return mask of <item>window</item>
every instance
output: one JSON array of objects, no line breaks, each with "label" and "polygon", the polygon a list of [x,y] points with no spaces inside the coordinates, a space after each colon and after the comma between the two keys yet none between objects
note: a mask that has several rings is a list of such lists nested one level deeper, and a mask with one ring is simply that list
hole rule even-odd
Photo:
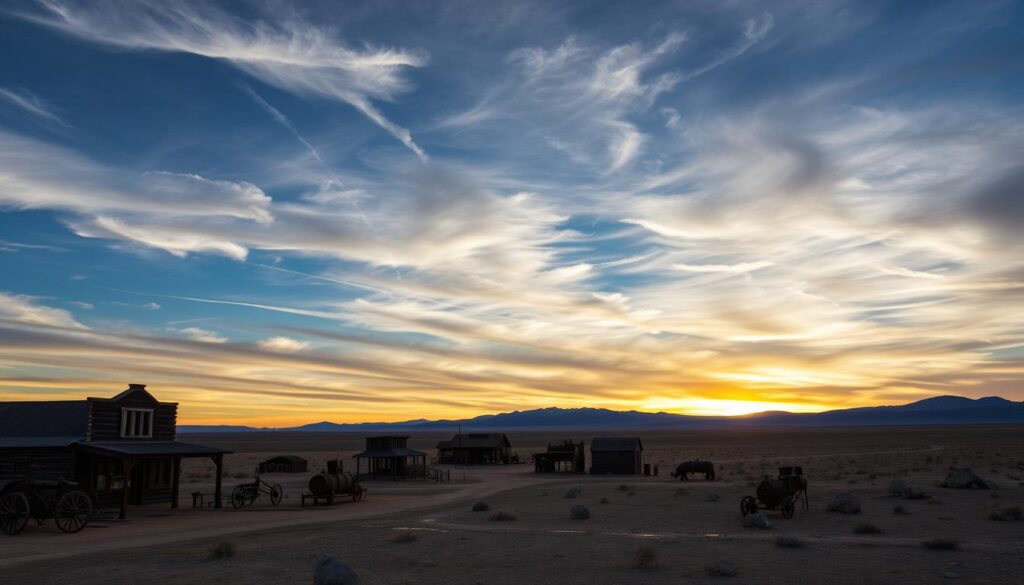
[{"label": "window", "polygon": [[122,438],[152,438],[153,409],[122,408],[121,435]]}]

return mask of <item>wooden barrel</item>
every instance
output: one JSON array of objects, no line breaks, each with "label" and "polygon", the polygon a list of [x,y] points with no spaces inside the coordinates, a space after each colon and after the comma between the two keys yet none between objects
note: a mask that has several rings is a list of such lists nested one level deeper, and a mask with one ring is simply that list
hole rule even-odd
[{"label": "wooden barrel", "polygon": [[309,489],[310,493],[320,496],[324,496],[332,494],[339,494],[351,492],[354,485],[354,479],[350,473],[345,472],[341,473],[321,473],[313,476],[309,482]]}]

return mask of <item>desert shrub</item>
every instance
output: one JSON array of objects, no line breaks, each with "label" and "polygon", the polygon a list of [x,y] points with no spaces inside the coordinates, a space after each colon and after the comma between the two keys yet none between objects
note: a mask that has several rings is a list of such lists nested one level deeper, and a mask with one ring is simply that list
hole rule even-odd
[{"label": "desert shrub", "polygon": [[500,510],[490,516],[490,520],[495,521],[514,521],[518,519],[518,514],[515,512]]},{"label": "desert shrub", "polygon": [[620,491],[626,492],[633,491],[633,487],[631,485],[625,484],[620,484],[617,489]]},{"label": "desert shrub", "polygon": [[570,518],[574,520],[586,520],[590,518],[590,514],[589,510],[586,506],[582,505],[576,505],[571,508],[570,513]]},{"label": "desert shrub", "polygon": [[893,508],[893,513],[896,515],[909,515],[910,513],[907,509],[902,506],[898,505]]},{"label": "desert shrub", "polygon": [[578,497],[582,492],[581,488],[577,487],[570,488],[565,494],[565,498],[570,499]]},{"label": "desert shrub", "polygon": [[1003,508],[1002,510],[996,511],[992,511],[989,517],[990,520],[999,521],[1019,521],[1024,520],[1024,510],[1018,506]]},{"label": "desert shrub", "polygon": [[657,552],[653,547],[641,547],[636,551],[635,562],[635,567],[644,570],[657,568],[658,565]]},{"label": "desert shrub", "polygon": [[731,577],[736,576],[738,571],[735,564],[729,561],[719,561],[707,566],[706,567],[706,571],[710,576]]},{"label": "desert shrub", "polygon": [[868,523],[862,523],[857,525],[854,529],[854,534],[879,534],[882,532],[880,528],[874,524]]},{"label": "desert shrub", "polygon": [[609,502],[610,501],[606,498],[608,497],[602,497],[600,501],[598,502],[601,504],[608,504]]},{"label": "desert shrub", "polygon": [[473,504],[472,509],[473,512],[479,512],[488,511],[490,508],[489,504],[483,501],[478,501]]},{"label": "desert shrub", "polygon": [[236,553],[236,547],[232,542],[222,541],[209,550],[209,557],[212,559],[221,559],[234,557]]},{"label": "desert shrub", "polygon": [[922,541],[922,545],[927,549],[932,550],[959,550],[959,541],[948,538],[933,538]]},{"label": "desert shrub", "polygon": [[407,531],[405,531],[394,537],[391,541],[395,543],[403,544],[415,542],[417,539],[417,535]]},{"label": "desert shrub", "polygon": [[790,536],[780,536],[775,540],[776,547],[783,548],[803,548],[804,544],[799,538]]}]

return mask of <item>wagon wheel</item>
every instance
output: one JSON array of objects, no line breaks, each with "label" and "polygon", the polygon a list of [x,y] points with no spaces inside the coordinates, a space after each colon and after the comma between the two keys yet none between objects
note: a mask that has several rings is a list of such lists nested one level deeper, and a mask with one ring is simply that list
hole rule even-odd
[{"label": "wagon wheel", "polygon": [[233,508],[238,509],[242,508],[245,504],[247,499],[244,488],[240,485],[234,488],[232,492],[230,497],[231,503]]},{"label": "wagon wheel", "polygon": [[782,513],[784,518],[789,519],[793,517],[795,510],[795,501],[793,497],[787,497],[782,504]]},{"label": "wagon wheel", "polygon": [[756,499],[751,496],[744,496],[741,500],[740,508],[742,516],[746,516],[753,513],[757,511],[757,506]]},{"label": "wagon wheel", "polygon": [[27,524],[30,513],[29,502],[26,496],[20,492],[12,492],[0,499],[0,531],[8,535],[15,535],[21,532]]},{"label": "wagon wheel", "polygon": [[282,486],[279,484],[274,484],[271,488],[269,493],[270,499],[272,505],[277,506],[282,500],[284,495]]},{"label": "wagon wheel", "polygon": [[55,522],[60,530],[67,533],[76,533],[86,526],[92,513],[92,503],[86,494],[77,490],[73,490],[62,495],[57,502],[54,509],[54,516]]},{"label": "wagon wheel", "polygon": [[361,486],[357,486],[353,491],[352,496],[354,502],[360,502],[364,495],[364,491]]}]

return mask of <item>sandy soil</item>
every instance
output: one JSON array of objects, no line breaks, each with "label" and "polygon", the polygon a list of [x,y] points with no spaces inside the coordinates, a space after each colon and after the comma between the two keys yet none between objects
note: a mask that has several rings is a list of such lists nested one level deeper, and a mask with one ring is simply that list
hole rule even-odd
[{"label": "sandy soil", "polygon": [[[529,465],[467,469],[465,483],[435,484],[373,482],[366,501],[313,511],[299,509],[236,511],[137,509],[129,521],[89,529],[78,535],[61,535],[51,527],[30,527],[21,536],[0,540],[0,583],[210,583],[221,579],[250,584],[311,583],[312,556],[325,551],[351,564],[368,584],[433,583],[703,583],[723,580],[706,574],[707,565],[723,559],[737,566],[736,583],[932,583],[952,580],[969,583],[1020,583],[1024,574],[1024,522],[990,521],[990,512],[1024,504],[1024,428],[958,428],[753,431],[738,433],[660,433],[644,435],[648,459],[663,465],[661,477],[536,476]],[[738,501],[755,490],[750,484],[779,464],[802,464],[810,482],[810,508],[785,521],[777,512],[767,512],[773,528],[761,530],[741,528]],[[667,477],[668,462],[697,456],[714,458],[724,470],[723,481],[682,483]],[[998,484],[996,490],[950,490],[933,487],[949,465],[970,465],[981,476]],[[932,499],[908,501],[887,496],[884,487],[897,476],[931,493]],[[863,513],[845,516],[824,511],[832,495],[851,491],[862,499]],[[233,438],[240,470],[267,453],[259,438]],[[319,437],[305,437],[288,444],[294,451],[329,457]],[[560,437],[552,433],[510,437],[524,451]],[[921,542],[932,537],[956,540],[959,550],[927,550]],[[210,559],[210,549],[222,542],[231,542],[237,552],[233,558]],[[593,515],[586,521],[568,519],[571,506],[585,504]],[[796,537],[801,548],[780,548],[775,541],[780,536]],[[481,498],[491,504],[491,512],[471,512],[470,505]],[[874,524],[880,534],[856,534],[857,525]],[[492,520],[497,510],[510,512],[516,520]],[[651,569],[637,566],[640,554],[653,558]],[[582,489],[578,498],[564,497],[570,486]],[[893,515],[898,504],[910,514]]]}]

